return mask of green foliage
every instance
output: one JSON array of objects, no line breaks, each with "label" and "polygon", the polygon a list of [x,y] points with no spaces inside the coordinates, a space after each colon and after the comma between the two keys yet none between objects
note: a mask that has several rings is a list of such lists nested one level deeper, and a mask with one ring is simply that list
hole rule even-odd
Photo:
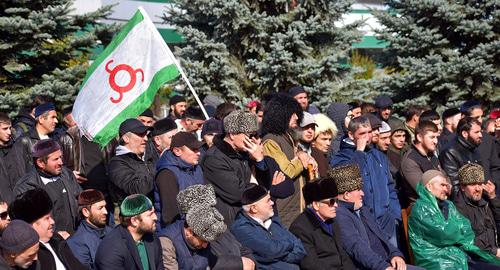
[{"label": "green foliage", "polygon": [[361,72],[358,72],[354,74],[354,78],[357,80],[363,79],[366,80],[373,78],[376,67],[375,63],[369,56],[363,55],[357,50],[353,50],[351,58],[351,65],[354,67],[359,67],[363,69]]},{"label": "green foliage", "polygon": [[174,6],[164,17],[165,21],[176,26],[187,42],[176,48],[175,54],[179,56],[190,80],[196,90],[201,94],[217,93],[229,100],[242,103],[246,98],[257,97],[266,92],[285,91],[293,85],[303,85],[310,93],[310,97],[319,105],[324,105],[334,99],[341,100],[348,96],[352,99],[352,93],[341,90],[353,81],[351,71],[347,64],[351,44],[360,40],[360,34],[357,29],[361,22],[340,26],[341,17],[350,10],[352,1],[348,0],[337,1],[321,0],[314,1],[304,0],[291,1],[285,0],[258,1],[238,0],[215,1],[209,0],[190,1],[186,0],[173,0]]},{"label": "green foliage", "polygon": [[111,10],[111,6],[104,7],[94,12],[82,15],[70,15],[72,0],[35,0],[31,1],[19,0],[6,0],[0,2],[0,67],[0,111],[15,112],[25,104],[30,103],[30,98],[35,94],[43,94],[53,98],[58,106],[60,107],[73,101],[83,78],[92,52],[99,45],[109,42],[117,27],[116,25],[100,25],[97,20],[105,18]]},{"label": "green foliage", "polygon": [[434,107],[453,106],[472,98],[480,99],[487,103],[500,100],[500,4],[498,0],[475,1],[447,1],[443,0],[425,1],[410,0],[406,1],[391,0],[386,2],[392,12],[375,11],[376,16],[385,29],[380,31],[380,38],[390,42],[389,51],[394,54],[394,58],[388,60],[385,66],[394,72],[389,76],[379,81],[376,86],[379,91],[391,93],[401,109],[414,103],[429,104]]}]

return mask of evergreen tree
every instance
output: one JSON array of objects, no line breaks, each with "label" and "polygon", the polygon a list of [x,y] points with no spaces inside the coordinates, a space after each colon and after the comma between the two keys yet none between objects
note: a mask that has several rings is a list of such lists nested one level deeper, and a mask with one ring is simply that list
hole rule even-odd
[{"label": "evergreen tree", "polygon": [[474,1],[453,1],[437,0],[431,1],[411,0],[405,1],[391,0],[386,2],[389,8],[387,12],[379,11],[374,13],[384,27],[379,33],[381,38],[390,42],[389,50],[395,57],[387,60],[386,67],[394,73],[390,76],[376,83],[378,90],[392,94],[399,107],[403,108],[410,104],[430,104],[434,107],[451,106],[456,106],[465,100],[473,98],[482,100],[487,103],[500,100],[500,2],[496,0]]},{"label": "evergreen tree", "polygon": [[352,91],[339,91],[353,81],[348,63],[351,44],[359,40],[361,34],[356,30],[361,22],[345,25],[340,24],[342,15],[349,11],[353,1],[348,0],[335,1],[327,0],[273,0],[269,1],[229,0],[222,1],[202,0],[195,1],[185,0],[173,0],[174,6],[164,16],[165,21],[177,26],[178,30],[184,37],[186,42],[176,49],[176,55],[180,57],[189,78],[195,89],[202,94],[217,93],[227,99],[241,102],[247,97],[254,98],[268,92],[283,91],[294,85],[302,85],[308,90],[313,101],[323,105],[332,100],[352,100]]},{"label": "evergreen tree", "polygon": [[112,34],[116,29],[116,25],[102,25],[97,22],[109,14],[111,6],[104,7],[94,12],[82,15],[72,15],[72,0],[5,0],[0,2],[0,67],[0,111],[15,112],[24,104],[29,103],[29,99],[35,94],[42,94],[53,98],[59,107],[73,102],[84,75],[93,51],[97,46],[110,41]]}]

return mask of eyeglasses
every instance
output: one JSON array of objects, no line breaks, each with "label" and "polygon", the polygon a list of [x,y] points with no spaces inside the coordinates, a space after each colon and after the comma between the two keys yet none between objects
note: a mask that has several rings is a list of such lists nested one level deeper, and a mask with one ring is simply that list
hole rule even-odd
[{"label": "eyeglasses", "polygon": [[258,133],[252,133],[250,134],[246,134],[246,136],[247,136],[251,139],[255,139],[253,138],[258,139],[260,138],[260,137]]},{"label": "eyeglasses", "polygon": [[321,200],[320,203],[322,203],[326,204],[330,207],[333,207],[337,202],[338,204],[338,200],[334,198],[330,198],[332,199]]},{"label": "eyeglasses", "polygon": [[3,211],[5,212],[0,213],[0,219],[5,220],[7,219],[8,215],[8,211]]}]

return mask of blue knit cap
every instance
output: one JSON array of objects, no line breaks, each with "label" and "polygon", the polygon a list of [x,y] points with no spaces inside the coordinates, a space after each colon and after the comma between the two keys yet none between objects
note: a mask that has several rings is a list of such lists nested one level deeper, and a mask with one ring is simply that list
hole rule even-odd
[{"label": "blue knit cap", "polygon": [[35,108],[35,118],[37,118],[44,113],[48,111],[55,110],[55,108],[54,104],[50,103],[45,103],[40,105]]}]

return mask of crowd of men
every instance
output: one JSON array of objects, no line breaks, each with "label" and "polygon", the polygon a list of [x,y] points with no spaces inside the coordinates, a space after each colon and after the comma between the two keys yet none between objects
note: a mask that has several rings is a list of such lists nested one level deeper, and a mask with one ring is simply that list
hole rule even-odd
[{"label": "crowd of men", "polygon": [[401,111],[401,119],[393,115],[393,102],[389,96],[378,96],[373,102],[331,103],[324,114],[311,103],[304,87],[296,86],[283,93],[270,94],[247,103],[244,109],[211,95],[205,97],[203,105],[210,118],[197,106],[189,106],[185,98],[177,94],[170,99],[170,112],[166,118],[157,119],[149,108],[138,117],[124,120],[119,127],[118,136],[104,148],[82,136],[68,106],[60,111],[45,97],[39,95],[12,120],[4,113],[0,113],[0,269],[60,270],[65,269],[138,269],[374,269],[379,270],[432,269],[500,269],[499,231],[500,227],[500,108],[493,108],[486,112],[481,103],[473,100],[465,102],[458,108],[448,108],[441,114],[425,106],[412,106]]}]

